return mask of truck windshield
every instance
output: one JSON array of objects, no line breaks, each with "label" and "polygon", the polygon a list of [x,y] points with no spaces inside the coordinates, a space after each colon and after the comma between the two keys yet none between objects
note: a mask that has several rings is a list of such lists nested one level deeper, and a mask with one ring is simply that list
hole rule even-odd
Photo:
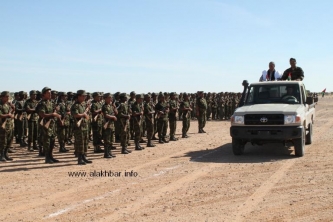
[{"label": "truck windshield", "polygon": [[300,104],[300,92],[298,84],[283,84],[279,85],[252,85],[248,90],[248,91],[245,103],[247,105],[259,104],[274,103],[298,104]]}]

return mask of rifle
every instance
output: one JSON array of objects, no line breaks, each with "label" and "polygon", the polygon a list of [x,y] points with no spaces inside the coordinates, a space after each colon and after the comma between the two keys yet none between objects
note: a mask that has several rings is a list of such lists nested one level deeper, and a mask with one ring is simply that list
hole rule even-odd
[{"label": "rifle", "polygon": [[[7,103],[10,107],[8,114],[9,112],[9,114],[13,114],[15,110],[15,107],[11,104],[9,102]],[[7,117],[3,122],[1,126],[3,130],[4,128],[5,130],[7,119]],[[2,117],[1,120],[2,122]]]},{"label": "rifle", "polygon": [[[86,109],[83,114],[88,114],[86,113],[90,110],[91,104],[88,104],[86,108]],[[77,123],[77,127],[80,127],[81,125],[81,123],[84,118],[83,116]],[[89,116],[87,116],[86,118],[88,121],[89,117]]]}]

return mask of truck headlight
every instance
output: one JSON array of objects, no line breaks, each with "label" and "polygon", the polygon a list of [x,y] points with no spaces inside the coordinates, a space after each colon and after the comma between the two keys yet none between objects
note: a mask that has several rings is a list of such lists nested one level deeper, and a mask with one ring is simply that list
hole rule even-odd
[{"label": "truck headlight", "polygon": [[301,122],[301,120],[300,116],[296,115],[285,115],[284,118],[284,124],[288,124],[299,123]]},{"label": "truck headlight", "polygon": [[231,123],[238,124],[244,124],[244,116],[232,116],[231,121]]}]

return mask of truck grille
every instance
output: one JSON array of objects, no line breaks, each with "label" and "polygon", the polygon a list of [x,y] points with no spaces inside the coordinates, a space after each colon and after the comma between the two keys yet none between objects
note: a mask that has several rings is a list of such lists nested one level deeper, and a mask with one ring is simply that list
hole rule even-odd
[{"label": "truck grille", "polygon": [[283,125],[284,123],[284,115],[282,114],[246,114],[244,118],[244,124],[247,125]]}]

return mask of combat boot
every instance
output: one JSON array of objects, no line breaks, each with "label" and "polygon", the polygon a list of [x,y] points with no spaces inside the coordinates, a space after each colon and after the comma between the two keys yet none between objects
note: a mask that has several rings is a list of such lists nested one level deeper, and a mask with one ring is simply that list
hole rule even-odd
[{"label": "combat boot", "polygon": [[8,153],[15,153],[15,151],[14,151],[10,148],[8,148]]},{"label": "combat boot", "polygon": [[82,154],[82,158],[85,163],[92,163],[92,161],[86,159],[86,158],[85,154]]},{"label": "combat boot", "polygon": [[202,132],[205,133],[207,132],[202,129]]},{"label": "combat boot", "polygon": [[25,144],[23,139],[20,139],[20,147],[26,147],[26,144]]},{"label": "combat boot", "polygon": [[160,144],[164,144],[163,140],[161,139],[163,138],[159,138],[159,142]]},{"label": "combat boot", "polygon": [[128,147],[122,146],[122,150],[121,153],[124,154],[129,154],[129,153],[126,148]]},{"label": "combat boot", "polygon": [[162,139],[162,140],[164,143],[168,143],[170,142],[166,140],[164,136]]},{"label": "combat boot", "polygon": [[135,150],[142,150],[142,149],[139,144],[139,142],[135,142]]},{"label": "combat boot", "polygon": [[28,145],[28,151],[34,151],[34,150],[31,146],[31,142],[29,142]]},{"label": "combat boot", "polygon": [[42,146],[39,146],[39,152],[38,156],[45,156],[45,154]]},{"label": "combat boot", "polygon": [[50,151],[48,150],[49,151],[45,151],[45,163],[53,164],[54,162],[51,160],[50,155]]},{"label": "combat boot", "polygon": [[82,157],[82,155],[78,155],[78,165],[86,165],[86,161],[85,163]]},{"label": "combat boot", "polygon": [[4,156],[6,160],[11,161],[14,159],[12,157],[11,159],[8,155],[8,148],[5,148],[4,152]]},{"label": "combat boot", "polygon": [[35,140],[33,143],[33,148],[34,150],[38,150],[37,142]]},{"label": "combat boot", "polygon": [[60,161],[56,159],[53,157],[53,148],[51,148],[49,152],[50,159],[55,163],[58,163]]},{"label": "combat boot", "polygon": [[64,153],[70,151],[65,148],[65,143],[60,143],[59,152],[60,152]]},{"label": "combat boot", "polygon": [[151,139],[148,139],[147,146],[148,147],[154,147],[156,146],[152,143]]},{"label": "combat boot", "polygon": [[178,139],[173,136],[171,138],[170,136],[170,141],[177,141]]},{"label": "combat boot", "polygon": [[100,146],[94,146],[94,153],[102,153],[105,151],[103,150],[102,150]]},{"label": "combat boot", "polygon": [[4,161],[5,162],[6,161],[5,156],[5,150],[2,150],[0,153],[0,161]]},{"label": "combat boot", "polygon": [[109,155],[113,158],[117,156],[115,155],[113,155],[111,150],[111,146],[109,146],[108,151]]},{"label": "combat boot", "polygon": [[182,134],[182,138],[187,138],[186,135],[187,134]]},{"label": "combat boot", "polygon": [[109,152],[109,147],[105,146],[104,149],[104,158],[112,158],[112,157]]}]

